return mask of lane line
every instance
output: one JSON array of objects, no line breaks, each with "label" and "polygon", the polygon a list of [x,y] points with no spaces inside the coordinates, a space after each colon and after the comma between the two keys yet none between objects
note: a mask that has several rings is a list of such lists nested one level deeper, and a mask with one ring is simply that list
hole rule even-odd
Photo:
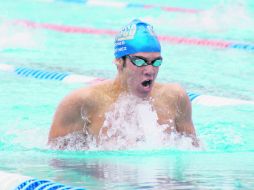
[{"label": "lane line", "polygon": [[138,3],[130,3],[124,2],[110,1],[92,0],[37,0],[41,2],[52,3],[57,2],[70,3],[74,3],[82,5],[93,6],[109,7],[116,8],[128,8],[147,9],[157,9],[161,11],[170,12],[183,13],[192,14],[196,14],[204,10],[200,9],[188,8],[179,7],[167,6],[163,6],[157,5]]},{"label": "lane line", "polygon": [[[15,20],[10,22],[15,25],[19,25],[30,28],[37,29],[44,29],[63,33],[76,34],[83,34],[98,35],[115,36],[118,32],[118,31],[107,29],[103,29],[84,27],[55,24],[45,23],[36,22],[28,20]],[[182,44],[186,45],[203,46],[219,48],[237,49],[249,51],[251,52],[254,51],[254,44],[246,43],[234,42],[222,40],[210,39],[191,38],[183,37],[171,36],[159,35],[158,37],[161,42],[164,42],[170,44]]]},{"label": "lane line", "polygon": [[[38,69],[34,69],[25,67],[15,67],[10,65],[4,64],[0,64],[0,71],[5,72],[14,73],[19,76],[33,78],[43,80],[50,80],[61,81],[65,83],[81,83],[88,84],[88,85],[97,83],[98,81],[102,81],[106,79],[82,75],[74,74],[73,74],[69,72],[65,72],[47,71]],[[232,105],[254,105],[254,101],[252,101],[237,99],[221,97],[206,95],[202,95],[197,93],[189,92],[188,91],[188,95],[192,103],[195,104],[210,106],[223,106]]]}]

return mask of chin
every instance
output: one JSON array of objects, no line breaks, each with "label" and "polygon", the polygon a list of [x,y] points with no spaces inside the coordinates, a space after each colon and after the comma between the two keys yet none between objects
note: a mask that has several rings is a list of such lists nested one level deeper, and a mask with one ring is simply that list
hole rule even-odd
[{"label": "chin", "polygon": [[140,92],[133,94],[136,95],[138,97],[143,99],[148,98],[150,97],[151,91],[142,91],[144,92]]}]

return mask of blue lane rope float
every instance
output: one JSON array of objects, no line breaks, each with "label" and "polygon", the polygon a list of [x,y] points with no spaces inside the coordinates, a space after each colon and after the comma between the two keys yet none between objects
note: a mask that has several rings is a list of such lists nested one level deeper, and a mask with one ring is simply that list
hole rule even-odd
[{"label": "blue lane rope float", "polygon": [[[23,67],[15,67],[11,65],[5,64],[0,64],[0,71],[7,72],[15,73],[17,75],[24,77],[31,77],[36,79],[45,80],[52,80],[61,81],[67,83],[80,83],[91,84],[104,80],[99,78],[81,75],[74,74],[67,72],[43,71],[45,70],[42,70]],[[188,95],[190,99],[193,104],[197,104],[209,106],[215,106],[236,105],[241,105],[246,104],[250,105],[250,104],[254,105],[254,101],[252,101],[237,99],[228,98],[213,96],[205,95],[201,95],[196,93],[188,92]]]},{"label": "blue lane rope float", "polygon": [[236,44],[231,44],[227,47],[230,48],[239,49],[251,51],[254,51],[254,45],[250,44],[244,44],[234,43]]},{"label": "blue lane rope float", "polygon": [[6,190],[85,190],[85,188],[77,187],[70,186],[59,183],[54,182],[49,180],[40,179],[36,179],[28,176],[18,175],[20,174],[9,173],[2,171],[0,171],[0,175],[1,189]]},{"label": "blue lane rope float", "polygon": [[38,79],[53,80],[57,80],[61,81],[62,80],[67,76],[70,74],[66,72],[51,72],[40,70],[27,68],[25,67],[18,67],[15,69],[15,73],[18,75],[26,77],[33,77]]},{"label": "blue lane rope float", "polygon": [[87,2],[87,0],[55,0],[56,2],[60,2],[73,3],[79,3],[83,4]]},{"label": "blue lane rope float", "polygon": [[201,95],[198,94],[189,92],[187,93],[191,101],[192,101],[199,96]]},{"label": "blue lane rope float", "polygon": [[82,188],[68,186],[58,183],[53,182],[49,180],[34,179],[32,180],[28,180],[19,185],[15,190],[58,190],[62,189],[67,190],[67,189],[72,190],[84,190],[86,189]]}]

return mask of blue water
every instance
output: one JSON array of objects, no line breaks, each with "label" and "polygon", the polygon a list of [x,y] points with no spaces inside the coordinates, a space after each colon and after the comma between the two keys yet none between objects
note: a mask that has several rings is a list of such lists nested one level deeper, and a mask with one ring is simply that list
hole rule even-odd
[{"label": "blue water", "polygon": [[[47,136],[54,112],[61,99],[71,91],[84,85],[80,84],[66,84],[55,81],[46,81],[20,77],[13,74],[0,71],[0,135],[0,170],[18,173],[39,178],[45,178],[70,185],[81,186],[91,190],[110,189],[215,189],[254,189],[254,143],[253,139],[254,133],[254,105],[225,106],[220,107],[193,105],[193,120],[198,136],[203,144],[203,150],[189,150],[185,148],[170,148],[143,150],[88,151],[52,150],[47,146]],[[63,33],[48,30],[27,28],[10,24],[10,20],[24,19],[37,22],[117,30],[134,18],[141,18],[152,23],[157,33],[161,35],[213,39],[254,44],[254,6],[252,1],[224,1],[212,0],[203,2],[189,1],[147,1],[146,4],[158,4],[162,6],[171,6],[202,9],[201,13],[195,14],[164,12],[159,9],[117,8],[112,7],[88,6],[78,3],[30,1],[22,0],[17,2],[11,1],[0,2],[0,62],[18,67],[22,66],[53,71],[68,71],[73,73],[105,78],[114,78],[116,71],[113,61],[113,37],[96,35]],[[190,92],[254,101],[254,52],[236,49],[225,49],[188,45],[170,44],[163,42],[162,46],[164,63],[161,67],[158,77],[159,82],[178,82]]]}]

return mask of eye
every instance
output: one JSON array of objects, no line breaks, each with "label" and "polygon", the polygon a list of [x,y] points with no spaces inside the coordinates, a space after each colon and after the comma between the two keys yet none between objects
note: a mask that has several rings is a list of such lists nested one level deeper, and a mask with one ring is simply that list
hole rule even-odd
[{"label": "eye", "polygon": [[140,66],[146,65],[146,64],[145,60],[138,58],[137,57],[134,61],[135,65]]},{"label": "eye", "polygon": [[157,59],[153,61],[152,65],[156,67],[160,66],[162,63],[162,59]]}]

